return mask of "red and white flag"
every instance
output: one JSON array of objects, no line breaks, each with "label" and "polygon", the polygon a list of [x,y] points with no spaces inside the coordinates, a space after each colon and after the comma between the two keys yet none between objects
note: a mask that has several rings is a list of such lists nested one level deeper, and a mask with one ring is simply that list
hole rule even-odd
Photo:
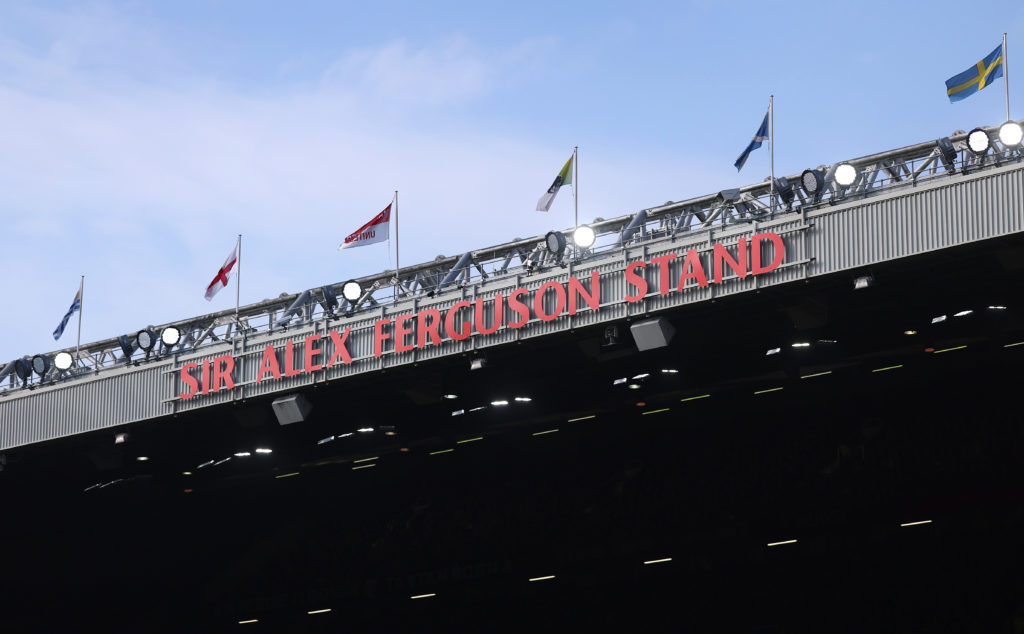
[{"label": "red and white flag", "polygon": [[370,221],[345,238],[344,242],[339,246],[339,250],[345,249],[351,247],[362,246],[388,240],[390,231],[390,222],[392,203]]},{"label": "red and white flag", "polygon": [[208,301],[212,299],[216,293],[227,285],[230,278],[235,269],[238,262],[238,245],[237,243],[214,278],[206,289],[205,298]]}]

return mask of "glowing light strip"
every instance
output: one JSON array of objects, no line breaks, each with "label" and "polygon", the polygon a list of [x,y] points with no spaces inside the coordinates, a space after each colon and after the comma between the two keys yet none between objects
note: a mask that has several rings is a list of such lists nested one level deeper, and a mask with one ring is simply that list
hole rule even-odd
[{"label": "glowing light strip", "polygon": [[528,579],[531,582],[545,580],[549,580],[555,578],[555,575],[547,575],[549,576],[545,576],[533,578]]},{"label": "glowing light strip", "polygon": [[875,373],[887,371],[904,367],[901,363],[900,365],[897,365],[889,366],[872,370],[873,373]]},{"label": "glowing light strip", "polygon": [[481,440],[483,439],[482,435],[481,437],[476,437],[457,441],[457,444],[462,444]]},{"label": "glowing light strip", "polygon": [[258,619],[252,619],[248,620],[244,620],[237,622],[240,624],[245,624],[254,623],[258,622]]},{"label": "glowing light strip", "polygon": [[1024,341],[1020,341],[1022,342],[1017,342],[1009,344],[1007,344],[1003,346],[1004,348],[1013,347],[1017,346],[1024,345]]},{"label": "glowing light strip", "polygon": [[356,460],[352,462],[355,464],[363,462],[367,462],[375,460],[379,458],[379,457],[374,456],[376,457],[372,457]]},{"label": "glowing light strip", "polygon": [[570,419],[566,422],[575,422],[596,418],[596,415],[589,415],[587,416]]},{"label": "glowing light strip", "polygon": [[945,352],[959,350],[964,349],[968,346],[965,345],[949,348],[934,351],[934,354],[944,353]]},{"label": "glowing light strip", "polygon": [[326,608],[328,609],[324,609],[308,611],[307,614],[311,615],[324,613],[331,612],[332,608]]},{"label": "glowing light strip", "polygon": [[356,470],[374,467],[377,466],[374,464],[366,464],[368,465],[363,465],[352,467],[352,470]]},{"label": "glowing light strip", "polygon": [[663,408],[661,409],[642,412],[642,415],[654,414],[663,412],[667,411],[671,408]]},{"label": "glowing light strip", "polygon": [[928,524],[932,523],[932,520],[922,520],[924,521],[919,521],[904,523],[900,524],[900,527],[906,527],[919,525]]},{"label": "glowing light strip", "polygon": [[772,547],[776,546],[790,544],[795,543],[798,541],[795,539],[791,539],[793,540],[788,540],[784,541],[769,543],[767,545],[768,547]]},{"label": "glowing light strip", "polygon": [[754,392],[755,395],[773,392],[782,390],[785,388],[781,387],[775,387],[777,388],[773,388]]},{"label": "glowing light strip", "polygon": [[275,476],[275,479],[285,478],[287,477],[299,475],[299,472],[291,472],[293,473],[289,473]]},{"label": "glowing light strip", "polygon": [[648,565],[653,564],[668,562],[672,561],[672,558],[665,558],[661,559],[645,561],[644,560],[644,565]]},{"label": "glowing light strip", "polygon": [[708,398],[712,395],[708,394],[704,394],[704,395],[695,396],[686,398],[680,400],[680,402],[684,402],[696,400],[701,399]]},{"label": "glowing light strip", "polygon": [[452,448],[448,448],[448,449],[431,452],[430,453],[429,455],[437,455],[452,452],[455,450]]},{"label": "glowing light strip", "polygon": [[409,597],[412,599],[419,599],[432,597],[436,596],[436,593],[430,593],[428,594],[416,595]]},{"label": "glowing light strip", "polygon": [[807,375],[804,375],[799,378],[803,379],[817,377],[831,374],[833,372],[831,370]]},{"label": "glowing light strip", "polygon": [[557,432],[560,430],[556,428],[557,429],[553,429],[534,433],[531,435],[536,436],[543,435]]}]

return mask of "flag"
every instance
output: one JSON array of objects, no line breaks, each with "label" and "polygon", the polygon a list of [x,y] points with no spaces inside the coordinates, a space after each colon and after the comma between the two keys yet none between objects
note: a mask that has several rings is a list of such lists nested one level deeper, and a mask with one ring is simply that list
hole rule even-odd
[{"label": "flag", "polygon": [[763,121],[749,145],[743,151],[734,164],[739,172],[744,165],[752,151],[760,148],[763,142],[769,139],[769,113],[766,113]]},{"label": "flag", "polygon": [[68,322],[74,313],[81,309],[82,301],[82,282],[80,282],[80,286],[76,294],[70,307],[53,333],[54,340],[58,340],[61,337]]},{"label": "flag", "polygon": [[1002,43],[987,56],[965,71],[954,76],[946,81],[947,95],[951,103],[967,98],[986,87],[996,79],[1003,76],[1004,59]]},{"label": "flag", "polygon": [[560,188],[564,185],[572,183],[572,169],[573,157],[571,156],[556,177],[554,181],[547,191],[539,200],[537,206],[537,211],[542,211],[547,212]]},{"label": "flag", "polygon": [[390,219],[392,206],[392,202],[386,208],[371,220],[354,232],[345,238],[343,243],[337,248],[340,250],[351,247],[357,247],[384,241],[389,239],[390,229]]},{"label": "flag", "polygon": [[236,244],[226,260],[206,289],[205,298],[209,302],[218,291],[227,286],[229,280],[238,262],[238,242]]}]

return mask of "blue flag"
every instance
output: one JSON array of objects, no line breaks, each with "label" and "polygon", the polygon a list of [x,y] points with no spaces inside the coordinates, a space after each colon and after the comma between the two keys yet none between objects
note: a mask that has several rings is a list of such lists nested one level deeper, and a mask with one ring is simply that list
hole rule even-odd
[{"label": "blue flag", "polygon": [[996,79],[1003,76],[1004,58],[1001,44],[987,56],[963,72],[956,75],[945,82],[947,89],[947,95],[952,103],[966,98],[985,88]]},{"label": "blue flag", "polygon": [[749,145],[743,151],[734,164],[739,172],[744,165],[752,151],[760,148],[763,142],[769,139],[769,113],[766,114],[763,121]]},{"label": "blue flag", "polygon": [[81,310],[82,300],[82,285],[80,282],[80,286],[76,294],[70,307],[53,333],[54,340],[58,340],[61,337],[69,320],[75,312]]}]

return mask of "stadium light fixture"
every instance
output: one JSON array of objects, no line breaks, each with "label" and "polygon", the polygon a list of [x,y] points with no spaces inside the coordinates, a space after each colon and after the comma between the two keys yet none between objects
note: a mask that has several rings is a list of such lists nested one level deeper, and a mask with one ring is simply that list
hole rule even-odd
[{"label": "stadium light fixture", "polygon": [[170,348],[178,344],[181,338],[181,332],[177,327],[169,326],[163,329],[160,336],[162,342],[166,348]]},{"label": "stadium light fixture", "polygon": [[561,232],[555,231],[549,231],[545,237],[545,244],[548,251],[557,257],[561,257],[566,248],[567,242],[565,236]]},{"label": "stadium light fixture", "polygon": [[576,245],[582,249],[586,249],[592,246],[596,240],[596,232],[589,226],[585,225],[581,225],[574,230],[573,235],[573,240]]},{"label": "stadium light fixture", "polygon": [[31,365],[32,369],[39,377],[43,377],[52,365],[52,361],[48,356],[40,354],[34,355],[31,360]]},{"label": "stadium light fixture", "polygon": [[17,359],[15,363],[14,371],[24,385],[31,376],[32,370],[32,366],[28,360],[24,359]]},{"label": "stadium light fixture", "polygon": [[342,296],[347,300],[354,305],[359,300],[363,293],[362,287],[360,283],[354,280],[349,280],[342,285]]},{"label": "stadium light fixture", "polygon": [[981,128],[975,128],[967,135],[967,145],[971,152],[976,156],[981,156],[988,152],[991,145],[991,140],[987,132]]},{"label": "stadium light fixture", "polygon": [[834,174],[835,181],[842,187],[850,187],[855,183],[858,177],[858,171],[851,163],[842,163],[836,167]]},{"label": "stadium light fixture", "polygon": [[775,191],[785,205],[788,210],[790,208],[794,199],[794,193],[792,185],[787,177],[781,176],[775,179]]},{"label": "stadium light fixture", "polygon": [[716,196],[716,202],[721,205],[724,204],[732,204],[738,202],[741,197],[741,193],[740,189],[727,189],[719,192]]},{"label": "stadium light fixture", "polygon": [[326,285],[321,288],[322,299],[320,303],[326,313],[330,314],[338,307],[338,301],[333,286],[329,285]]},{"label": "stadium light fixture", "polygon": [[132,340],[126,335],[120,335],[118,338],[118,342],[123,352],[125,363],[131,363],[131,357],[134,351],[134,346]]},{"label": "stadium light fixture", "polygon": [[946,170],[951,173],[955,173],[955,165],[957,153],[951,141],[947,136],[935,141],[940,153],[940,157]]},{"label": "stadium light fixture", "polygon": [[155,333],[151,330],[147,328],[139,331],[136,336],[135,340],[138,347],[143,350],[148,354],[154,346],[157,340]]},{"label": "stadium light fixture", "polygon": [[470,366],[470,371],[483,369],[486,365],[487,362],[485,357],[481,356],[478,356],[471,359]]},{"label": "stadium light fixture", "polygon": [[874,285],[874,280],[873,276],[869,275],[857,277],[854,280],[854,290],[861,290],[870,287]]},{"label": "stadium light fixture", "polygon": [[805,192],[814,198],[815,201],[819,200],[823,193],[825,184],[825,179],[824,175],[820,170],[814,169],[806,169],[801,176],[801,184]]},{"label": "stadium light fixture", "polygon": [[998,134],[1000,141],[1004,146],[1011,147],[1019,146],[1024,138],[1024,130],[1021,125],[1013,121],[1008,121],[999,128]]},{"label": "stadium light fixture", "polygon": [[66,352],[59,352],[54,359],[54,365],[58,370],[65,371],[71,368],[74,362],[74,359],[70,353]]}]

